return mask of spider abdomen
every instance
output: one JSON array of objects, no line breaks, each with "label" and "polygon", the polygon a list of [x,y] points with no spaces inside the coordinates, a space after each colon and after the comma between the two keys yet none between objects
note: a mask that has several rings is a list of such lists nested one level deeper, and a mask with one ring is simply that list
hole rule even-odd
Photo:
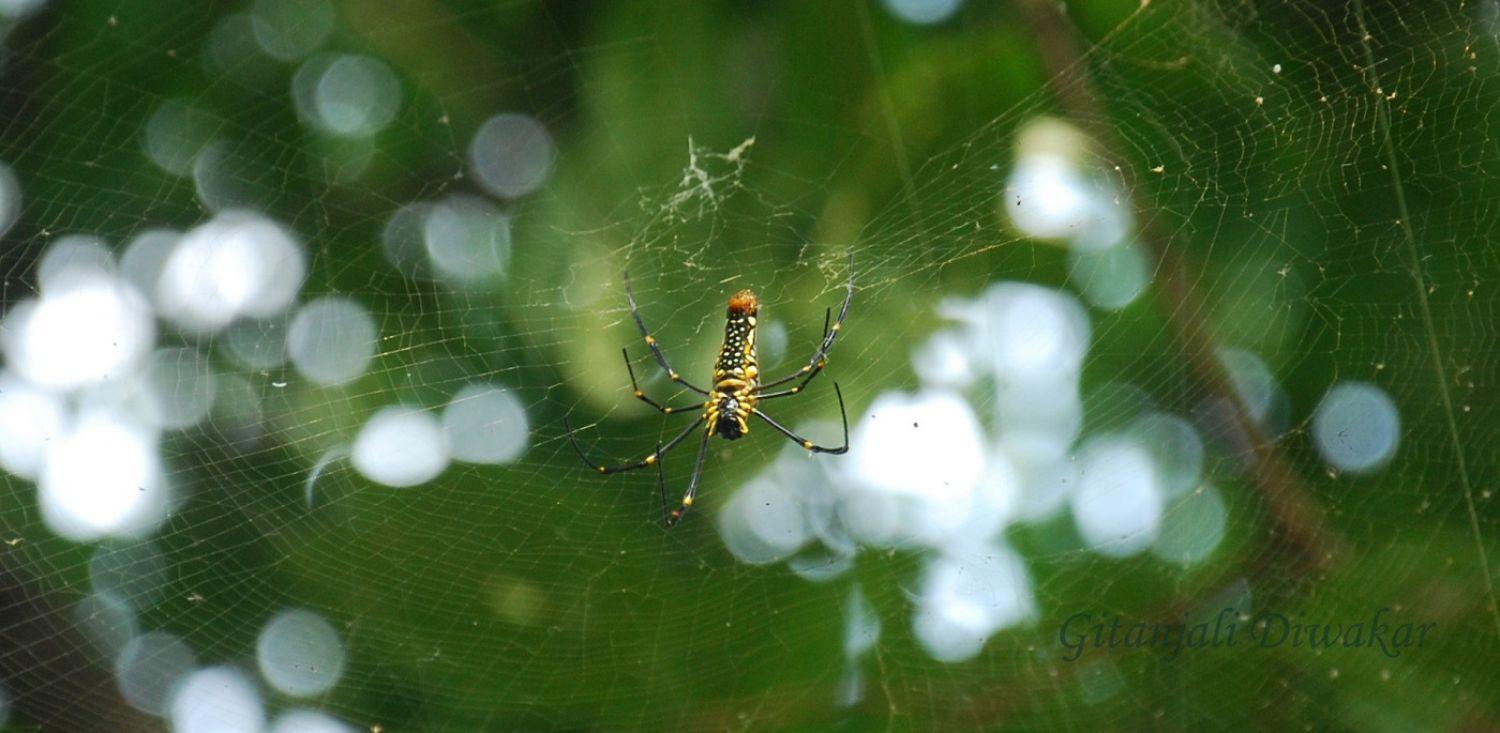
[{"label": "spider abdomen", "polygon": [[720,391],[731,391],[736,384],[727,385],[731,389],[723,389],[725,381],[747,382],[752,390],[758,371],[756,352],[756,330],[758,310],[758,300],[750,290],[741,290],[731,297],[727,308],[725,335],[715,370],[715,382]]},{"label": "spider abdomen", "polygon": [[710,396],[708,420],[709,432],[718,434],[728,440],[734,440],[749,432],[748,419],[755,406],[754,392],[758,385],[758,366],[756,354],[756,329],[759,299],[748,289],[737,292],[730,298],[727,309],[725,335],[714,373],[714,390]]}]

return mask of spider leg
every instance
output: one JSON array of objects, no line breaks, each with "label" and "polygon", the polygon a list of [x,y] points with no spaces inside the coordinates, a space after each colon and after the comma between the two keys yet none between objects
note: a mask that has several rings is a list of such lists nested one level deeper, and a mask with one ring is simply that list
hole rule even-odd
[{"label": "spider leg", "polygon": [[631,381],[634,396],[664,414],[687,414],[694,409],[703,407],[703,402],[679,407],[665,406],[649,398],[639,387],[626,349],[622,348],[622,353]]},{"label": "spider leg", "polygon": [[[657,468],[660,505],[664,521],[667,517],[666,498],[666,492],[664,472],[662,465],[663,462],[659,460],[655,462]],[[661,455],[662,447],[661,443],[658,440],[657,447],[657,455]]]},{"label": "spider leg", "polygon": [[840,454],[846,453],[849,447],[847,417],[844,404],[838,385],[835,381],[834,386],[840,407],[841,419],[843,427],[843,445],[837,448],[833,448],[817,445],[786,428],[764,413],[757,409],[752,412],[772,427],[794,442],[806,449],[815,453]]},{"label": "spider leg", "polygon": [[[818,360],[815,366],[811,365],[791,375],[792,379],[806,372],[806,376],[801,383],[789,389],[763,394],[755,394],[758,400],[770,399],[794,395],[799,393],[822,371],[826,364],[826,358]],[[830,332],[829,325],[830,309],[825,309],[824,337],[826,340]],[[757,386],[757,392],[768,386],[772,386],[788,381],[783,379],[768,385]]]},{"label": "spider leg", "polygon": [[601,474],[610,474],[628,471],[646,467],[658,462],[659,458],[683,441],[694,429],[698,428],[698,422],[691,424],[666,444],[641,460],[633,463],[610,466],[603,465],[592,462],[577,441],[575,434],[565,414],[563,420],[571,444],[583,462]]},{"label": "spider leg", "polygon": [[851,249],[849,256],[849,277],[846,287],[846,294],[838,317],[831,327],[827,326],[827,312],[825,312],[825,334],[813,356],[805,366],[785,377],[761,384],[759,389],[763,390],[793,381],[799,377],[803,377],[804,381],[796,387],[786,392],[786,394],[795,394],[823,369],[828,354],[841,328],[843,322],[849,310],[852,299],[855,273],[853,263],[853,253]]},{"label": "spider leg", "polygon": [[651,336],[638,311],[638,307],[634,298],[627,270],[624,274],[625,288],[632,316],[644,340],[650,349],[655,359],[673,382],[680,383],[689,389],[701,395],[708,396],[707,391],[692,384],[683,379],[679,373],[671,367],[659,346],[655,338]]},{"label": "spider leg", "polygon": [[701,475],[709,439],[711,433],[705,432],[701,442],[694,469],[688,488],[683,497],[680,508],[674,510],[665,516],[665,523],[668,528],[675,526],[689,510],[693,504]]}]

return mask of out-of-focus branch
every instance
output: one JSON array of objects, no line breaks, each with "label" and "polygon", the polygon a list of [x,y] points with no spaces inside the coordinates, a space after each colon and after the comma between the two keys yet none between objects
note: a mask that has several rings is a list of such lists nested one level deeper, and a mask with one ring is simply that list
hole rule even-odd
[{"label": "out-of-focus branch", "polygon": [[[1182,354],[1203,389],[1226,400],[1232,407],[1233,419],[1246,438],[1253,456],[1252,477],[1262,502],[1275,527],[1275,542],[1304,568],[1322,569],[1342,554],[1340,541],[1323,522],[1323,513],[1281,451],[1267,440],[1217,355],[1217,343],[1203,316],[1202,300],[1194,288],[1189,268],[1170,245],[1173,236],[1163,230],[1156,216],[1140,215],[1142,245],[1156,264],[1160,289],[1159,301]],[[1045,0],[1023,0],[1018,4],[1036,39],[1038,51],[1048,73],[1050,87],[1060,108],[1107,150],[1124,150],[1093,87],[1080,48],[1077,31],[1055,3]],[[1139,188],[1129,164],[1117,167],[1134,212],[1149,212],[1149,202],[1139,200]]]}]

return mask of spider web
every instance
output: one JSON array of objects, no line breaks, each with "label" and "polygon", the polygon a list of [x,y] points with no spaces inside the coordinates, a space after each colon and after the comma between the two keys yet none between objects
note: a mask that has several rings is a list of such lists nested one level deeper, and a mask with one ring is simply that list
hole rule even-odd
[{"label": "spider web", "polygon": [[[6,391],[0,652],[8,725],[17,730],[488,730],[505,728],[1192,728],[1261,720],[1266,726],[1364,729],[1493,727],[1500,612],[1494,607],[1496,4],[1076,3],[1067,19],[1047,2],[912,16],[914,3],[641,9],[478,3],[0,3]],[[601,477],[576,460],[561,422],[567,417],[592,458],[637,461],[692,417],[660,416],[633,398],[618,349],[625,346],[643,390],[677,406],[697,397],[679,393],[648,358],[625,301],[621,274],[628,268],[642,315],[677,370],[703,385],[722,337],[724,298],[752,287],[762,304],[762,368],[770,377],[800,369],[837,308],[853,254],[856,297],[826,370],[805,392],[765,411],[826,446],[839,440],[837,381],[848,405],[852,453],[808,458],[762,424],[737,443],[711,442],[698,503],[671,532],[661,527],[653,471]],[[144,291],[147,353],[106,375],[79,357],[28,369],[15,340],[105,343],[94,356],[119,355],[110,321],[56,318],[63,331],[33,327],[78,261],[128,281],[131,251],[151,231],[181,252],[195,233],[255,230],[301,264],[279,306]],[[1312,624],[1436,623],[1421,648],[1244,644],[1186,651],[1090,645],[1073,659],[1059,628],[1076,614],[1148,625],[1211,620],[1222,608],[1248,630],[1273,614]],[[145,423],[159,513],[138,524],[70,524],[42,499],[76,486],[112,485],[93,446],[135,443],[83,418],[97,409]],[[116,389],[131,368],[169,377],[148,420]],[[693,439],[663,461],[669,504],[691,475]],[[5,447],[37,443],[27,469]]]}]

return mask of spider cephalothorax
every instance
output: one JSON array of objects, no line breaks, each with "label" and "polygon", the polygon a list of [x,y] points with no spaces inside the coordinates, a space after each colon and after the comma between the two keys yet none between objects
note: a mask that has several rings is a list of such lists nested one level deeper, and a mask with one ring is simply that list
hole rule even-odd
[{"label": "spider cephalothorax", "polygon": [[[665,519],[668,526],[675,525],[693,504],[709,439],[716,434],[727,440],[735,440],[749,433],[749,416],[754,415],[807,450],[817,453],[843,454],[848,450],[847,418],[838,384],[834,385],[843,423],[844,444],[836,449],[820,446],[795,434],[758,409],[759,401],[799,394],[825,366],[828,353],[838,334],[851,302],[854,282],[853,260],[851,252],[849,278],[840,314],[830,327],[826,311],[823,340],[808,363],[786,377],[761,385],[756,352],[756,329],[760,302],[749,289],[737,291],[728,301],[725,336],[714,371],[713,390],[704,390],[686,381],[671,367],[641,318],[629,284],[628,272],[625,278],[626,292],[632,315],[652,355],[671,380],[705,397],[699,417],[704,426],[697,459],[689,485],[679,508],[668,513]],[[660,473],[660,457],[684,440],[697,425],[691,425],[640,461],[613,467],[592,463],[578,444],[571,428],[563,417],[570,441],[584,462],[605,475],[656,465]],[[672,407],[657,403],[640,390],[626,351],[622,350],[636,397],[664,414],[672,414],[692,411],[694,406]],[[802,381],[789,389],[767,393],[766,389],[794,381],[800,377]]]}]

